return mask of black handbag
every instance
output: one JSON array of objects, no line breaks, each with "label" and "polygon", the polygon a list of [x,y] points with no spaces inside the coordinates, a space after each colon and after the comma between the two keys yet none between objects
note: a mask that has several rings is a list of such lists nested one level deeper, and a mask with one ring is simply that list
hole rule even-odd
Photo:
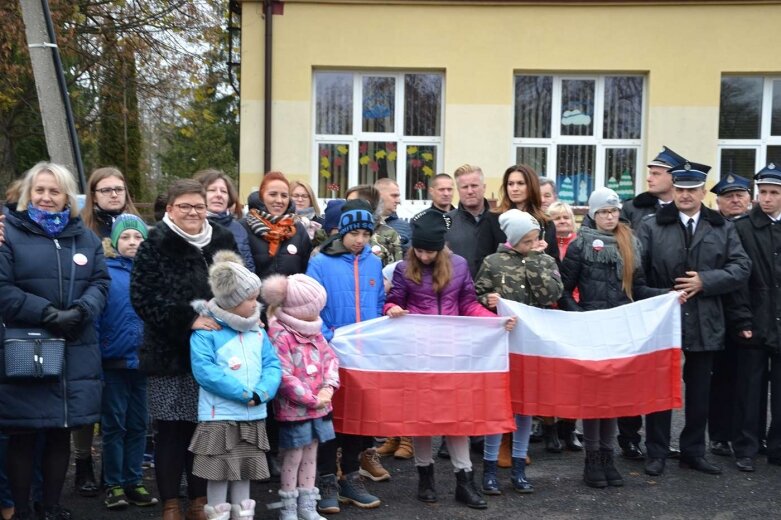
[{"label": "black handbag", "polygon": [[[60,377],[63,370],[66,340],[55,336],[43,328],[16,328],[4,327],[3,347],[4,351],[4,370],[6,378],[30,378],[34,379]],[[71,261],[71,272],[68,299],[61,308],[68,308],[72,299],[75,280],[75,262]],[[72,248],[72,257],[76,251],[76,241],[74,237]]]}]

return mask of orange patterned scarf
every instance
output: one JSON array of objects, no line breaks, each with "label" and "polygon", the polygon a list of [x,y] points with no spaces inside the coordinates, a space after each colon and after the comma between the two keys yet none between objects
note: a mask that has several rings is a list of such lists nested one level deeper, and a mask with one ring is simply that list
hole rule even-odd
[{"label": "orange patterned scarf", "polygon": [[254,234],[260,238],[268,242],[270,256],[275,256],[281,243],[288,239],[296,234],[296,229],[294,215],[288,214],[273,216],[266,212],[252,209],[246,218],[247,223]]}]

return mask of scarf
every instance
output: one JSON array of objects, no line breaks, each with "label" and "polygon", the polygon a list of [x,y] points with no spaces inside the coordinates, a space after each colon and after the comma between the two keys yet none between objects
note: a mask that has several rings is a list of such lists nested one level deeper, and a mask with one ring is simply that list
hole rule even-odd
[{"label": "scarf", "polygon": [[322,319],[318,316],[314,321],[309,321],[296,318],[284,312],[283,307],[275,309],[274,316],[287,330],[304,338],[310,338],[322,332]]},{"label": "scarf", "polygon": [[186,240],[190,244],[200,249],[206,246],[211,242],[212,236],[212,227],[207,219],[203,224],[203,228],[201,232],[195,235],[188,234],[175,224],[166,213],[163,217],[163,221],[172,231]]},{"label": "scarf", "polygon": [[32,203],[28,203],[28,217],[43,230],[48,237],[57,237],[65,228],[69,222],[70,218],[70,209],[66,206],[64,210],[60,212],[51,212],[39,209],[33,206]]},{"label": "scarf", "polygon": [[252,208],[246,218],[246,221],[252,232],[258,237],[269,243],[269,255],[274,258],[279,248],[280,244],[296,234],[296,230],[294,216],[288,213],[277,216],[273,216],[265,211]]},{"label": "scarf", "polygon": [[255,312],[249,317],[245,318],[221,308],[212,297],[208,302],[204,300],[196,300],[191,303],[192,308],[202,316],[210,316],[227,325],[232,329],[236,331],[243,332],[254,330],[260,330],[260,312],[263,306],[259,303],[256,307]]},{"label": "scarf", "polygon": [[[582,226],[579,233],[583,241],[583,250],[584,258],[588,261],[599,263],[614,264],[618,280],[623,280],[623,259],[619,251],[617,241],[613,232],[605,232]],[[636,238],[632,236],[632,240],[634,251],[634,259],[635,269],[640,268],[640,257],[638,243]],[[594,248],[594,242],[599,239],[603,245],[601,248]]]},{"label": "scarf", "polygon": [[215,223],[223,226],[224,227],[228,228],[233,220],[233,213],[229,210],[219,213],[214,213],[207,210],[207,218],[211,223]]}]

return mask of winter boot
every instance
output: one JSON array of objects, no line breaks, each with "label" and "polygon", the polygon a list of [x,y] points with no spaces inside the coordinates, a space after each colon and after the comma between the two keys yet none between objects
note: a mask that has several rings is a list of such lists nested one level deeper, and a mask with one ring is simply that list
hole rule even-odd
[{"label": "winter boot", "polygon": [[207,520],[230,520],[231,505],[227,503],[223,503],[212,506],[208,504],[203,506],[203,510]]},{"label": "winter boot", "polygon": [[487,504],[482,495],[477,489],[474,482],[474,472],[463,469],[456,473],[457,484],[455,494],[456,500],[463,503],[471,508],[478,509],[487,509]]},{"label": "winter boot", "polygon": [[190,500],[185,516],[185,520],[208,520],[206,516],[204,511],[204,507],[207,501],[206,497],[197,497],[197,498]]},{"label": "winter boot", "polygon": [[376,449],[371,448],[363,451],[360,456],[360,466],[359,473],[363,476],[377,482],[391,479],[390,473],[382,466]]},{"label": "winter boot", "polygon": [[382,457],[392,456],[399,447],[400,440],[399,437],[388,437],[382,445],[377,448],[377,454]]},{"label": "winter boot", "polygon": [[378,507],[381,503],[380,499],[367,491],[363,478],[358,471],[349,474],[338,481],[338,501],[344,504],[352,504],[358,507],[366,509],[372,509]]},{"label": "winter boot", "polygon": [[555,423],[553,424],[543,424],[543,435],[545,443],[545,448],[547,452],[554,453],[562,453],[562,447],[561,443],[559,439],[557,428]]},{"label": "winter boot", "polygon": [[491,461],[483,459],[482,492],[486,495],[490,495],[494,496],[502,494],[499,485],[497,477],[497,461]]},{"label": "winter boot", "polygon": [[44,508],[43,515],[38,517],[41,520],[72,520],[73,517],[71,511],[62,507],[59,505],[55,505],[53,506],[48,506]]},{"label": "winter boot", "polygon": [[298,492],[299,496],[298,501],[298,518],[301,520],[327,520],[318,514],[316,510],[317,499],[319,498],[319,490],[316,488],[298,488]]},{"label": "winter boot", "polygon": [[99,491],[95,478],[92,457],[90,456],[85,459],[76,459],[75,484],[76,491],[80,496],[87,497],[96,497]]},{"label": "winter boot", "polygon": [[526,459],[522,457],[512,457],[511,483],[515,492],[526,494],[533,493],[534,489],[531,483],[526,478],[525,471],[526,463]]},{"label": "winter boot", "polygon": [[280,490],[278,492],[281,501],[267,505],[267,509],[280,509],[279,520],[298,520],[298,516],[297,503],[299,494],[297,489],[288,492]]},{"label": "winter boot", "polygon": [[584,481],[588,486],[596,488],[605,488],[608,484],[603,466],[600,452],[595,450],[587,450],[586,452],[584,472]]},{"label": "winter boot", "polygon": [[230,520],[254,520],[256,502],[251,499],[244,499],[238,504],[231,505],[231,513]]},{"label": "winter boot", "polygon": [[163,511],[162,520],[182,520],[183,518],[180,506],[179,499],[169,499],[164,501],[163,506]]},{"label": "winter boot", "polygon": [[583,446],[578,437],[575,431],[575,421],[571,420],[561,420],[557,423],[558,427],[559,439],[564,441],[564,445],[568,451],[583,451]]},{"label": "winter boot", "polygon": [[511,457],[511,453],[512,433],[506,433],[502,435],[497,462],[497,466],[500,468],[510,468],[512,464]]},{"label": "winter boot", "polygon": [[318,502],[317,509],[318,513],[335,514],[340,512],[339,502],[337,498],[337,492],[338,488],[336,475],[330,474],[318,476],[318,487],[320,491],[320,498]]},{"label": "winter boot", "polygon": [[624,482],[622,476],[615,467],[614,462],[614,455],[612,450],[600,450],[601,459],[603,470],[605,474],[606,480],[609,486],[618,487],[623,486]]},{"label": "winter boot", "polygon": [[435,489],[434,468],[433,463],[426,466],[417,466],[419,477],[418,490],[417,499],[423,502],[430,503],[438,502]]},{"label": "winter boot", "polygon": [[401,437],[399,443],[399,447],[394,453],[394,458],[399,459],[406,460],[411,459],[414,455],[414,451],[411,437]]}]

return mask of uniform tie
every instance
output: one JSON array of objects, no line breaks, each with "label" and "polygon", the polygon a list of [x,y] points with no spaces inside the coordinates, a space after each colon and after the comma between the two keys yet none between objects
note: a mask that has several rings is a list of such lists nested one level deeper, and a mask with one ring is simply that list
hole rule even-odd
[{"label": "uniform tie", "polygon": [[694,220],[693,218],[689,218],[686,225],[686,238],[687,248],[691,246],[694,230]]}]

